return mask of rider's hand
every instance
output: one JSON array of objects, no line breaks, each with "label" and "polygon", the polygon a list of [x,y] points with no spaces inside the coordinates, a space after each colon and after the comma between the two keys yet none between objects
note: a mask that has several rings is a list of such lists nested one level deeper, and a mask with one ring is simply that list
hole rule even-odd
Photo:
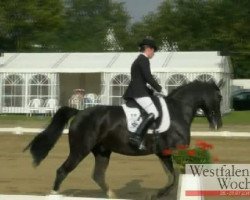
[{"label": "rider's hand", "polygon": [[162,88],[161,93],[165,96],[169,95],[168,94],[167,90],[164,88]]}]

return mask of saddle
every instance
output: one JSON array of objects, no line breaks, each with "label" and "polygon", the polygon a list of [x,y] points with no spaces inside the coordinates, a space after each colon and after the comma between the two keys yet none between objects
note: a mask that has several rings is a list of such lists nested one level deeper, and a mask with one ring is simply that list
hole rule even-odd
[{"label": "saddle", "polygon": [[[146,111],[134,100],[132,99],[128,99],[125,104],[122,105],[124,111],[126,116],[128,130],[131,132],[136,132],[137,128],[147,115]],[[151,96],[151,98],[155,105],[159,113],[159,117],[155,120],[155,124],[154,129],[155,127],[156,132],[162,132],[166,131],[169,127],[170,123],[170,119],[166,102],[163,97],[155,96]],[[155,131],[149,128],[148,133],[152,133]]]}]

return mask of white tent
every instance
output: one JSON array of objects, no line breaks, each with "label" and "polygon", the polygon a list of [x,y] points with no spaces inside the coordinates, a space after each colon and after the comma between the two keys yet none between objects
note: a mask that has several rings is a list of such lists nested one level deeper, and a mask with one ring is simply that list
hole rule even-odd
[{"label": "white tent", "polygon": [[[130,65],[138,55],[138,53],[5,53],[3,57],[1,57],[1,63],[0,72],[13,72],[28,73],[32,72],[55,73],[99,73],[110,72],[130,72]],[[227,57],[220,56],[217,52],[158,52],[151,60],[151,68],[152,72],[208,72],[231,73],[231,69],[228,65],[228,61]]]},{"label": "white tent", "polygon": [[[0,64],[1,88],[0,93],[2,97],[0,103],[1,112],[6,112],[23,113],[27,112],[29,101],[34,98],[44,98],[42,99],[55,98],[60,99],[61,104],[66,104],[68,98],[74,88],[82,87],[90,92],[92,90],[101,95],[101,103],[106,104],[120,104],[122,101],[121,97],[129,82],[130,78],[130,68],[133,61],[138,55],[138,53],[5,53],[3,57],[0,57]],[[223,78],[226,82],[226,85],[222,91],[224,97],[222,111],[227,113],[230,109],[230,78],[232,72],[229,57],[219,56],[218,52],[157,52],[151,61],[151,71],[162,86],[166,87],[169,92],[178,86],[197,79],[205,81],[212,79],[218,81]]]}]

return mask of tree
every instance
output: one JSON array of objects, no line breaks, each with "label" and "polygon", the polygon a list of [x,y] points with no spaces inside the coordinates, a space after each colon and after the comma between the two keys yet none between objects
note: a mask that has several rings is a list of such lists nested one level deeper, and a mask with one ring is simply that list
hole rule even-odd
[{"label": "tree", "polygon": [[34,9],[34,3],[31,1],[26,1],[22,3],[21,3],[17,0],[9,1],[5,0],[1,0],[3,1],[0,1],[0,6],[2,10],[2,20],[4,24],[4,26],[1,32],[1,48],[5,50],[13,50],[20,49],[22,45],[23,46],[25,38],[30,35],[31,31],[31,26],[33,19],[31,15],[31,10]]},{"label": "tree", "polygon": [[37,46],[41,47],[45,50],[50,49],[50,43],[54,41],[57,29],[61,26],[62,19],[61,19],[63,8],[60,0],[35,0],[23,0],[25,1],[13,0],[10,1],[6,0],[0,0],[0,7],[2,11],[0,16],[4,25],[1,30],[0,40],[1,42],[0,47],[6,51],[35,51]]},{"label": "tree", "polygon": [[138,27],[133,27],[135,37],[142,34],[143,32],[156,38],[159,43],[163,44],[164,38],[167,38],[170,46],[177,43],[180,51],[224,51],[233,52],[231,56],[236,74],[236,77],[245,77],[250,75],[249,56],[244,55],[249,54],[250,50],[250,20],[249,22],[250,14],[249,10],[250,6],[250,1],[246,0],[239,1],[233,0],[166,0],[159,6],[158,10],[155,14],[151,14],[145,17]]},{"label": "tree", "polygon": [[114,31],[114,33],[119,41],[125,37],[126,33],[126,29],[128,22],[129,18],[127,14],[124,10],[121,4],[113,2],[109,0],[97,1],[99,0],[70,0],[66,9],[66,13],[65,18],[66,23],[65,27],[61,30],[61,46],[63,50],[70,51],[104,51],[104,40],[109,29]]},{"label": "tree", "polygon": [[36,7],[36,9],[33,14],[35,20],[33,26],[33,37],[31,37],[33,41],[32,40],[33,47],[35,43],[41,46],[36,50],[40,51],[59,51],[61,50],[58,44],[59,40],[58,36],[60,33],[61,28],[64,26],[64,5],[63,5],[61,0],[37,0]]},{"label": "tree", "polygon": [[167,38],[163,38],[163,39],[160,46],[159,47],[159,51],[165,52],[168,51],[178,51],[178,47],[177,43],[172,43],[172,44],[171,46]]}]

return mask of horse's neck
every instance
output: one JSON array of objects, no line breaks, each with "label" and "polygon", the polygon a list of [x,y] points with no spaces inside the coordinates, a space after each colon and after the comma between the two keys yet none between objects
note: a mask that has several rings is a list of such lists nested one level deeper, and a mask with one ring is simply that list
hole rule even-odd
[{"label": "horse's neck", "polygon": [[200,103],[201,99],[201,95],[197,93],[196,93],[193,95],[185,93],[181,93],[171,98],[177,103],[175,104],[177,104],[175,109],[179,109],[178,108],[182,110],[182,114],[184,119],[187,123],[191,125],[192,122],[195,116],[198,106]]}]

